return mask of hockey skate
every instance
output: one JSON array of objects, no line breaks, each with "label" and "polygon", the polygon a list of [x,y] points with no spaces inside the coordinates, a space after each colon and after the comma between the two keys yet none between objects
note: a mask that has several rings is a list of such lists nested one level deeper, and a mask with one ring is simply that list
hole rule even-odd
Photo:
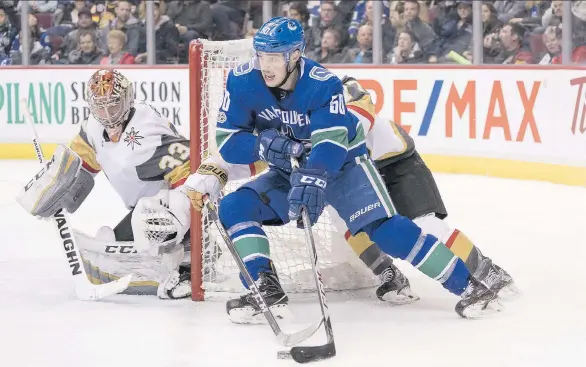
[{"label": "hockey skate", "polygon": [[166,297],[160,297],[173,300],[184,299],[190,297],[192,293],[191,280],[191,269],[189,265],[183,265],[179,267],[178,272],[174,272],[165,285]]},{"label": "hockey skate", "polygon": [[513,294],[518,295],[519,291],[514,284],[511,276],[501,268],[496,265],[488,258],[484,258],[483,263],[479,268],[478,275],[472,275],[470,276],[468,285],[462,294],[461,299],[456,305],[455,310],[460,317],[472,319],[480,318],[487,315],[502,311],[504,308],[500,301],[501,299],[500,294],[512,295]]},{"label": "hockey skate", "polygon": [[[256,284],[261,294],[272,312],[277,319],[282,319],[289,318],[291,314],[288,308],[288,299],[279,282],[277,274],[273,271],[260,272]],[[267,323],[251,292],[238,298],[229,300],[226,305],[226,309],[230,319],[233,323],[242,324],[254,324]]]},{"label": "hockey skate", "polygon": [[392,264],[382,272],[379,277],[381,284],[376,290],[376,296],[381,300],[394,305],[400,305],[412,303],[420,299],[411,289],[409,281],[405,275],[393,264]]}]

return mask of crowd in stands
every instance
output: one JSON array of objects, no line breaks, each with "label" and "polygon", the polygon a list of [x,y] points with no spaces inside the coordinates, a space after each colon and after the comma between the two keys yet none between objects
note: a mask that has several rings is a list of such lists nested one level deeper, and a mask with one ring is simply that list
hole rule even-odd
[{"label": "crowd in stands", "polygon": [[[0,0],[0,65],[22,65],[20,13],[23,6],[28,6],[30,34],[30,64],[61,64],[90,65],[139,64],[147,62],[146,31],[146,1],[154,2],[155,56],[157,64],[187,64],[188,43],[194,39],[229,40],[252,37],[263,21],[263,1],[257,0],[160,0]],[[383,11],[381,22],[382,32],[383,64],[422,63],[454,63],[457,55],[472,61],[472,0],[395,0],[381,0]],[[560,64],[563,26],[562,1],[497,0],[482,2],[483,58],[486,64]],[[355,63],[368,64],[373,62],[373,1],[359,0],[325,1],[280,1],[272,0],[272,13],[297,19],[304,25],[306,39],[306,56],[324,64],[339,63]],[[586,1],[571,1],[572,23],[572,62],[578,64],[586,63]]]}]

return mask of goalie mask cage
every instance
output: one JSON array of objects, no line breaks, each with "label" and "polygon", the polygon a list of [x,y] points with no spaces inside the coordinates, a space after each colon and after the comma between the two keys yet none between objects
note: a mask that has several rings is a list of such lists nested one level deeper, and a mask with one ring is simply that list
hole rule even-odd
[{"label": "goalie mask cage", "polygon": [[[191,171],[195,171],[207,155],[217,153],[215,141],[215,126],[228,74],[231,69],[252,57],[252,39],[230,41],[194,40],[189,48],[190,117]],[[224,242],[211,221],[204,215],[192,210],[191,239],[192,282],[192,300],[199,301],[223,294],[242,293],[245,289],[240,282],[238,268]],[[320,268],[324,284],[327,290],[349,290],[371,287],[377,284],[372,272],[356,257],[346,242],[342,233],[337,232],[328,211],[324,211],[318,222],[313,228],[320,262]],[[290,223],[284,226],[263,226],[270,242],[271,257],[274,263],[284,290],[289,293],[315,291],[315,286],[310,259],[303,231]],[[234,190],[245,181],[227,183],[224,195]]]}]

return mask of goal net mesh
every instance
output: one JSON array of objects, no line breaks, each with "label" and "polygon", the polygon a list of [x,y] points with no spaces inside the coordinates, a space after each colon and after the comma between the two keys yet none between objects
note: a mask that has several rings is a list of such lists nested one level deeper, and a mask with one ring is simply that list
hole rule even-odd
[{"label": "goal net mesh", "polygon": [[[190,67],[199,70],[200,80],[189,80],[196,85],[195,106],[190,113],[200,115],[191,117],[192,124],[191,129],[199,129],[201,140],[196,142],[192,141],[192,159],[199,162],[209,155],[218,153],[215,143],[215,127],[228,73],[234,67],[252,57],[252,40],[218,41],[197,40],[189,52],[196,53],[190,57]],[[320,271],[327,290],[347,290],[371,287],[376,285],[376,280],[372,273],[355,255],[345,240],[344,234],[337,231],[332,222],[331,208],[327,209],[313,228],[319,260]],[[263,226],[270,242],[271,257],[275,265],[284,290],[288,293],[314,291],[315,287],[310,259],[303,230],[298,229],[293,223],[282,226]],[[202,280],[201,285],[207,298],[219,292],[239,293],[245,290],[240,281],[238,268],[214,224],[204,214],[200,222],[192,223],[192,231],[194,226],[201,226],[201,238],[196,238],[191,251],[202,251]],[[235,190],[246,181],[228,182],[223,194],[225,195]]]}]

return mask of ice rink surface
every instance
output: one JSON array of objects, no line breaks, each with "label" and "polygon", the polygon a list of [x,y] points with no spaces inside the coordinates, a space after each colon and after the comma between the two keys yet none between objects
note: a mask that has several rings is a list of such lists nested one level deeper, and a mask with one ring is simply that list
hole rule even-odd
[{"label": "ice rink surface", "polygon": [[[411,305],[390,307],[371,297],[342,298],[330,295],[330,308],[338,353],[335,358],[313,364],[317,366],[434,366],[505,367],[586,366],[586,189],[539,182],[525,182],[474,176],[437,174],[436,178],[448,209],[450,224],[466,233],[485,253],[510,272],[525,295],[499,314],[484,320],[462,320],[453,310],[458,298],[447,293],[437,284],[400,262],[400,266],[410,278],[413,290],[423,299]],[[33,161],[3,161],[0,167],[0,366],[13,367],[47,366],[119,367],[294,366],[296,362],[276,359],[276,352],[281,349],[268,326],[233,325],[226,319],[224,302],[163,301],[148,297],[118,295],[99,302],[81,302],[74,298],[71,280],[52,224],[27,215],[13,200],[20,188],[40,167]],[[114,226],[127,212],[101,174],[90,197],[72,218],[73,226],[92,235],[102,225]],[[319,305],[309,299],[292,302],[291,309],[298,318],[285,329],[298,330],[319,315]],[[326,340],[321,329],[308,343],[321,344]]]}]

